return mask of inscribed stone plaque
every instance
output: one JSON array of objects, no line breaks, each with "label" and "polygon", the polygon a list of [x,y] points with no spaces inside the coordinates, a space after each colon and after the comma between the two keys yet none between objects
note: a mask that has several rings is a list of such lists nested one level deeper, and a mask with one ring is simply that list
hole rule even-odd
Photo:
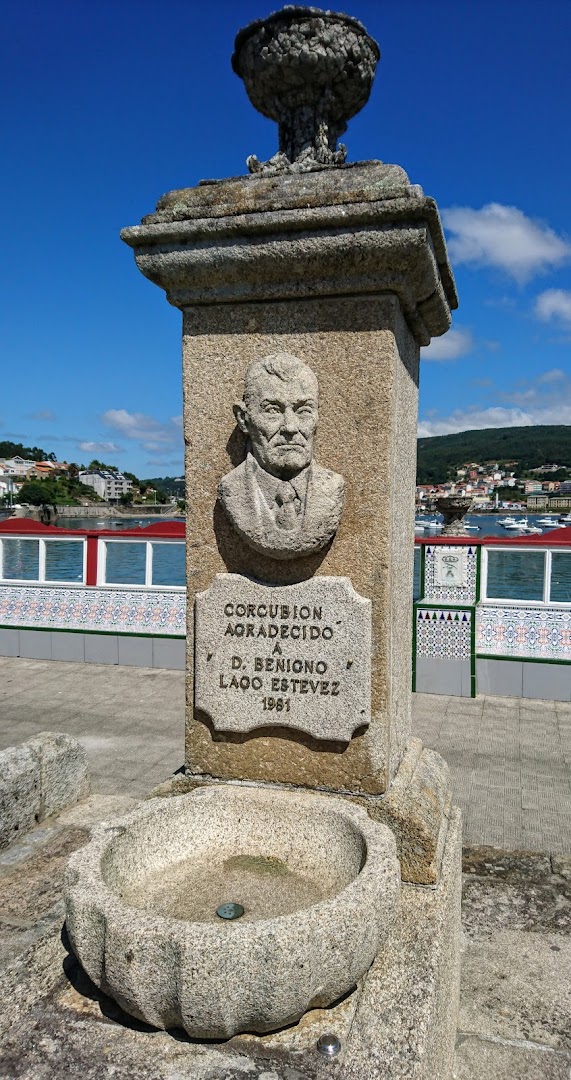
[{"label": "inscribed stone plaque", "polygon": [[444,547],[436,546],[434,550],[434,580],[436,585],[443,586],[467,586],[467,553],[464,547],[455,549]]},{"label": "inscribed stone plaque", "polygon": [[356,593],[348,578],[320,576],[294,585],[277,587],[260,584],[238,574],[218,574],[207,590],[195,596],[195,708],[206,713],[217,731],[246,732],[271,726],[287,727],[304,732],[316,739],[349,742],[355,730],[370,723],[371,645],[371,601]]}]

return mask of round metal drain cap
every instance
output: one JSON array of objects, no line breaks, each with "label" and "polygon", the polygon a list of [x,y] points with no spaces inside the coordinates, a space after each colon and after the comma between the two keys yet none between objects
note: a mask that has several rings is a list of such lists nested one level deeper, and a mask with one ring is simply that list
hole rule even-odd
[{"label": "round metal drain cap", "polygon": [[341,1043],[338,1037],[332,1033],[323,1033],[317,1041],[317,1049],[324,1057],[329,1058],[335,1057],[341,1051]]},{"label": "round metal drain cap", "polygon": [[219,906],[216,910],[216,915],[225,920],[234,920],[240,918],[244,913],[244,907],[238,903],[228,902]]}]

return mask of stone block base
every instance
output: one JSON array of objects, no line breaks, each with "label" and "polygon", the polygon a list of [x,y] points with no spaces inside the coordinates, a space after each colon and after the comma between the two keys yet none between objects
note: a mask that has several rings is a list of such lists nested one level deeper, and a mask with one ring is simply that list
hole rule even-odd
[{"label": "stone block base", "polygon": [[389,790],[384,796],[355,797],[356,801],[365,806],[371,818],[387,825],[395,835],[403,882],[434,886],[438,882],[451,809],[451,789],[448,765],[438,753],[423,747],[421,740],[412,738],[409,742],[404,756]]},{"label": "stone block base", "polygon": [[442,858],[440,881],[435,889],[403,884],[400,915],[388,946],[377,957],[366,977],[362,995],[347,1041],[342,1074],[344,1080],[398,1080],[407,1076],[419,1080],[449,1080],[452,1075],[459,997],[461,932],[461,811],[452,808]]},{"label": "stone block base", "polygon": [[86,751],[78,741],[63,733],[42,732],[21,745],[7,748],[0,753],[0,849],[7,847],[15,840],[35,827],[39,823],[89,795],[89,787]]}]

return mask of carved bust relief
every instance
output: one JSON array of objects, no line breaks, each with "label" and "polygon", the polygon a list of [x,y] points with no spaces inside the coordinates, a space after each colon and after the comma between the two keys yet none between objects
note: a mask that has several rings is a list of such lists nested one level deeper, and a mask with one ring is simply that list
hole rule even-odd
[{"label": "carved bust relief", "polygon": [[246,460],[223,478],[218,487],[219,499],[237,533],[253,550],[278,559],[290,559],[319,551],[332,539],[338,527],[343,507],[344,481],[342,476],[317,464],[313,457],[313,444],[318,421],[318,383],[316,375],[306,363],[288,353],[277,353],[252,362],[246,373],[242,401],[233,407],[238,426],[248,438]]}]

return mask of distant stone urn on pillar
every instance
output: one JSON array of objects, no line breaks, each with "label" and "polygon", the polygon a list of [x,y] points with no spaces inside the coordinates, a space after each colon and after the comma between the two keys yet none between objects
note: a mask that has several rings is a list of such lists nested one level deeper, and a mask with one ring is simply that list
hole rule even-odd
[{"label": "distant stone urn on pillar", "polygon": [[253,155],[247,159],[249,172],[269,175],[286,172],[303,172],[344,164],[347,152],[345,145],[337,146],[337,140],[345,132],[348,120],[363,108],[369,97],[380,52],[379,47],[358,20],[347,15],[310,7],[289,5],[265,19],[253,22],[237,33],[232,68],[243,80],[250,100],[256,109],[279,124],[279,152],[263,164]]},{"label": "distant stone urn on pillar", "polygon": [[466,536],[468,533],[464,525],[464,520],[466,515],[472,507],[473,502],[472,498],[456,496],[448,496],[435,499],[436,510],[444,516],[444,526],[442,535],[447,536]]}]

